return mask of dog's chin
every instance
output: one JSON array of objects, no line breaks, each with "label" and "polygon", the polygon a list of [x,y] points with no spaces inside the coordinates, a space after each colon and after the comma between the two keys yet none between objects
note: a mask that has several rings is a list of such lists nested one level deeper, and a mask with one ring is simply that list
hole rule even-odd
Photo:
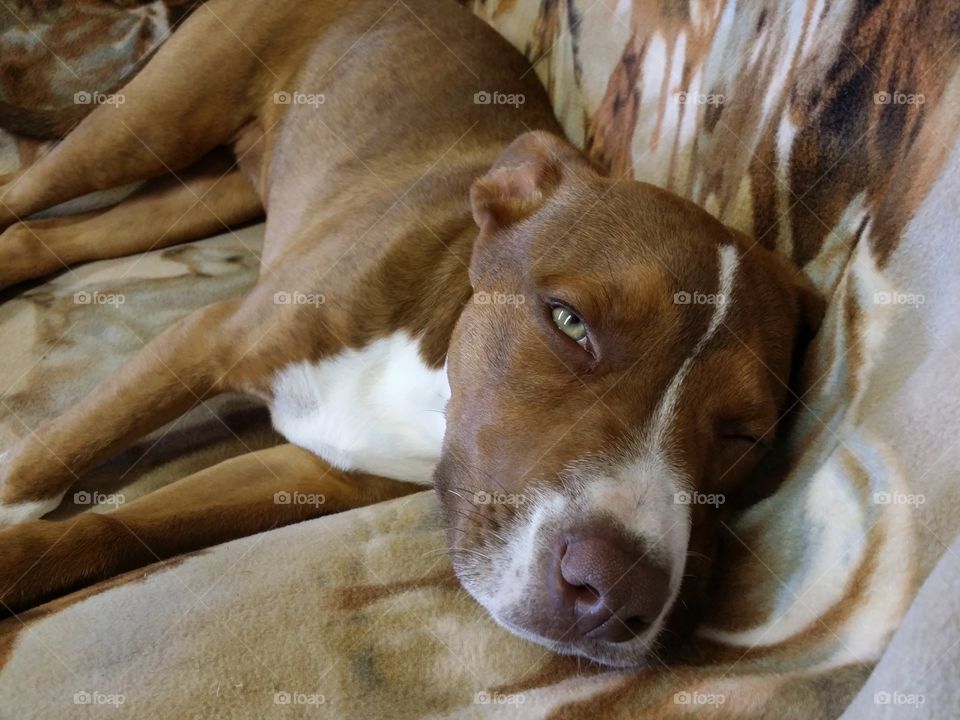
[{"label": "dog's chin", "polygon": [[589,660],[603,666],[615,669],[642,669],[656,664],[652,652],[654,643],[639,637],[629,642],[613,644],[586,640],[576,643],[561,642],[546,638],[491,613],[491,615],[498,624],[521,638],[543,646],[558,654],[576,656]]},{"label": "dog's chin", "polygon": [[638,637],[630,641],[621,643],[613,643],[584,639],[576,643],[559,641],[536,633],[510,618],[509,613],[503,613],[494,608],[489,600],[470,578],[461,573],[458,563],[454,562],[454,570],[462,586],[487,612],[490,617],[499,625],[518,637],[545,647],[558,654],[577,656],[613,669],[642,669],[657,664],[654,652],[656,640],[660,633],[662,621],[658,621],[657,625],[643,637]]}]

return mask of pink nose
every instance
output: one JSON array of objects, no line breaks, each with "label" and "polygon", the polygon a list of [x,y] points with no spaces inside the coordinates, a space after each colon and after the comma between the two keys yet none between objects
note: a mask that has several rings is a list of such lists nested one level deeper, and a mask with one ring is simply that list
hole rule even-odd
[{"label": "pink nose", "polygon": [[669,581],[667,573],[617,540],[598,536],[568,536],[560,558],[559,577],[551,592],[561,616],[574,617],[576,633],[586,638],[617,643],[628,641],[641,634],[660,616],[668,599]]}]

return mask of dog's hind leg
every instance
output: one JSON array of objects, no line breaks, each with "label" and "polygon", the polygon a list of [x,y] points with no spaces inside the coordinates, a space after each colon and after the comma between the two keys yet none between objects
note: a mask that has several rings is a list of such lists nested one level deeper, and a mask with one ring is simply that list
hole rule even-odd
[{"label": "dog's hind leg", "polygon": [[178,481],[105,514],[87,513],[64,521],[36,521],[0,530],[0,611],[15,611],[108,577],[181,554],[284,525],[406,495],[426,487],[374,476],[340,471],[305,450],[288,444],[234,458]]},{"label": "dog's hind leg", "polygon": [[231,142],[240,129],[256,118],[275,76],[259,55],[267,52],[269,24],[264,22],[262,4],[237,0],[212,0],[199,6],[137,75],[115,95],[106,97],[58,146],[0,187],[0,228],[68,200],[90,193],[179,170],[193,163],[216,146]]},{"label": "dog's hind leg", "polygon": [[81,262],[123,256],[165,247],[213,234],[260,216],[263,212],[259,197],[241,172],[222,156],[205,158],[178,177],[170,175],[156,179],[120,204],[102,211],[80,215],[24,221],[11,226],[0,235],[0,288],[25,280],[44,276]]},{"label": "dog's hind leg", "polygon": [[37,430],[30,429],[12,448],[0,456],[0,527],[40,516],[57,505],[65,492],[82,472],[129,445],[147,433],[178,417],[203,400],[228,389],[226,377],[243,352],[230,321],[240,304],[239,300],[227,300],[204,307],[172,325],[144,346],[133,358],[112,374],[78,403]]}]

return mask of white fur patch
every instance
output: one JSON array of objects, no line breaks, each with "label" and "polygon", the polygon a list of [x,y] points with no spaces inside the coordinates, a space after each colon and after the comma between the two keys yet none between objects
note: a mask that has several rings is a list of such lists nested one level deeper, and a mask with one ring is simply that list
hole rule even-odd
[{"label": "white fur patch", "polygon": [[378,340],[359,350],[346,349],[334,356],[314,363],[302,362],[284,368],[274,379],[271,411],[274,427],[291,442],[312,452],[340,469],[360,471],[400,480],[429,484],[440,455],[445,426],[445,407],[451,395],[445,369],[430,369],[420,357],[418,342],[405,333],[400,332]]},{"label": "white fur patch", "polygon": [[54,498],[10,504],[0,503],[0,528],[7,527],[37,519],[59,506],[63,495]]},{"label": "white fur patch", "polygon": [[117,187],[90,193],[64,202],[53,207],[30,216],[37,219],[68,216],[109,208],[128,198],[144,185],[147,181],[137,181]]},{"label": "white fur patch", "polygon": [[[6,527],[37,519],[58,506],[63,498],[62,493],[55,497],[46,499],[8,504],[0,502],[0,528]],[[2,475],[3,462],[9,451],[0,453],[0,475]],[[3,495],[3,481],[0,479],[0,495]]]},{"label": "white fur patch", "polygon": [[706,332],[699,340],[690,356],[686,358],[681,366],[670,382],[655,411],[649,435],[649,442],[655,453],[660,451],[680,397],[682,385],[693,363],[712,338],[728,314],[732,300],[736,269],[740,259],[736,247],[732,245],[722,245],[718,249],[719,278],[717,296],[718,300]]}]

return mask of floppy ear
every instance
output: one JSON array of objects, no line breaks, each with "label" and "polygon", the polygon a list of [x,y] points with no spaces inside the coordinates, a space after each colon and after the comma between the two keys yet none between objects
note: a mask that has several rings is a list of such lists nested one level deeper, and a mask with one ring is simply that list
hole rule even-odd
[{"label": "floppy ear", "polygon": [[[793,301],[796,313],[793,328],[793,339],[787,385],[796,398],[801,398],[808,388],[805,383],[815,377],[815,369],[804,363],[807,350],[820,328],[826,309],[826,301],[806,275],[789,260],[772,251],[767,251],[776,261],[774,266],[782,288],[793,292]],[[769,453],[746,479],[745,484],[729,493],[726,508],[733,509],[746,508],[773,494],[787,476],[790,463],[790,455],[783,453]],[[789,412],[778,420],[778,434],[789,435],[800,414],[796,412]],[[796,402],[788,401],[788,406],[797,406]]]},{"label": "floppy ear", "polygon": [[812,283],[802,271],[796,270],[800,278],[797,285],[798,301],[798,307],[800,314],[797,337],[799,346],[804,349],[815,337],[822,323],[826,309],[826,301]]},{"label": "floppy ear", "polygon": [[545,131],[533,131],[522,134],[506,148],[488,173],[474,182],[470,194],[473,216],[483,235],[498,230],[533,214],[554,194],[564,177],[589,166],[583,154],[565,140]]},{"label": "floppy ear", "polygon": [[795,312],[794,325],[794,340],[792,353],[795,360],[802,359],[803,352],[818,332],[825,313],[826,303],[822,295],[805,273],[790,260],[773,250],[763,246],[742,232],[730,230],[739,236],[743,245],[756,253],[761,253],[770,260],[769,268],[773,271],[781,291],[790,293]]},{"label": "floppy ear", "polygon": [[784,288],[791,292],[795,311],[788,385],[798,398],[806,391],[807,376],[809,372],[804,361],[809,347],[820,328],[826,309],[826,302],[821,294],[804,272],[791,261],[775,252],[769,251],[771,256],[775,261],[774,266]]},{"label": "floppy ear", "polygon": [[782,273],[787,283],[795,292],[797,316],[794,346],[794,357],[796,362],[802,361],[802,354],[818,332],[825,313],[826,303],[823,297],[806,275],[790,261],[777,254],[773,254],[780,263]]}]

